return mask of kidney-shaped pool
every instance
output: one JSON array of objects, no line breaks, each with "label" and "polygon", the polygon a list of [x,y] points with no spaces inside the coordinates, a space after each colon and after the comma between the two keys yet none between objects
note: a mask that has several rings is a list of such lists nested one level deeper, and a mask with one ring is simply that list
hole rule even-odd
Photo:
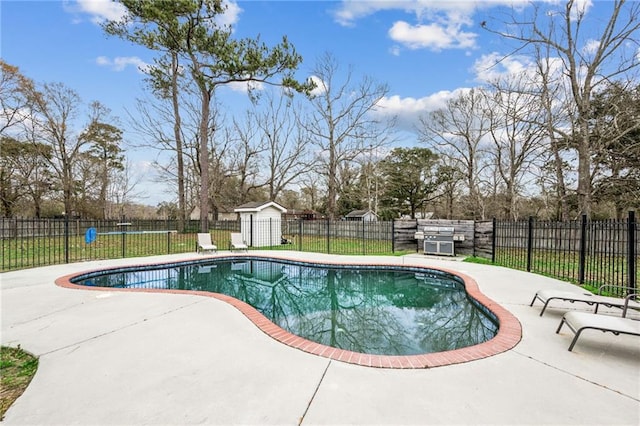
[{"label": "kidney-shaped pool", "polygon": [[[438,353],[476,346],[494,338],[498,332],[500,322],[496,314],[468,294],[464,280],[456,275],[440,270],[406,266],[317,264],[298,261],[247,256],[233,256],[167,264],[130,267],[90,272],[72,277],[69,281],[78,286],[151,291],[194,292],[228,296],[247,304],[285,331],[317,345],[293,345],[307,351],[342,360],[362,364],[352,354],[380,355],[394,357]],[[333,347],[336,351],[320,350]]]}]

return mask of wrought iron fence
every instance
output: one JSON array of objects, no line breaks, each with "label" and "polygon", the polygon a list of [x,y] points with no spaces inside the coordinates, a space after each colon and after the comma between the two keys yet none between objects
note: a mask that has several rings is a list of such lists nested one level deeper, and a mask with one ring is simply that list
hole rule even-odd
[{"label": "wrought iron fence", "polygon": [[[494,220],[491,235],[491,254],[493,262],[507,267],[524,270],[596,287],[604,285],[637,290],[638,274],[638,257],[640,240],[635,214],[631,212],[626,220],[589,221],[584,216],[582,220],[561,222],[529,220],[525,221],[504,221]],[[195,252],[199,221],[188,221],[182,231],[178,231],[178,223],[174,220],[113,220],[0,218],[0,271],[92,260]],[[210,233],[219,250],[231,249],[231,233],[240,232],[251,249],[276,250],[291,250],[338,254],[389,254],[397,251],[406,236],[401,228],[396,229],[395,222],[254,219],[247,221],[215,221],[210,223]]]},{"label": "wrought iron fence", "polygon": [[525,221],[504,221],[494,220],[492,261],[503,266],[542,274],[597,288],[604,285],[609,286],[605,292],[622,294],[637,290],[638,274],[638,257],[640,240],[635,215],[631,210],[626,220],[610,220],[590,221],[584,216],[578,221],[538,221],[531,218]]},{"label": "wrought iron fence", "polygon": [[[0,271],[83,261],[156,255],[196,251],[197,234],[199,229],[199,221],[188,221],[182,231],[178,231],[178,223],[174,220],[138,220],[134,219],[108,220],[0,218]],[[210,223],[210,231],[213,240],[220,250],[231,249],[231,232],[241,232],[251,249],[290,250],[344,254],[381,254],[393,252],[393,222],[372,222],[285,220],[261,219],[243,222],[237,221],[214,221]]]}]

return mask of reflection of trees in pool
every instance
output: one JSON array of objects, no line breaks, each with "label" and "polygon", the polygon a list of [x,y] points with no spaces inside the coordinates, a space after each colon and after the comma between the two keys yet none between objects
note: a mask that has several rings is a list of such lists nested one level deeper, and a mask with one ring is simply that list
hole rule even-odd
[{"label": "reflection of trees in pool", "polygon": [[416,315],[416,326],[414,338],[420,341],[421,345],[430,352],[437,352],[469,346],[469,342],[479,343],[491,339],[497,333],[497,325],[486,314],[469,302],[465,293],[458,293],[454,297],[442,299],[433,307]]},{"label": "reflection of trees in pool", "polygon": [[100,275],[90,278],[82,280],[82,285],[117,288],[133,288],[156,289],[173,289],[178,288],[184,274],[183,268],[176,267],[170,268],[130,271]]},{"label": "reflection of trees in pool", "polygon": [[129,287],[168,288],[209,291],[225,294],[247,302],[284,329],[313,341],[334,347],[365,353],[390,355],[426,353],[467,346],[487,340],[495,335],[496,328],[486,315],[470,303],[460,282],[440,273],[431,274],[372,269],[316,267],[259,260],[233,261],[226,260],[208,264],[191,265],[163,270],[128,272],[126,278],[108,278],[113,284],[126,282]]}]

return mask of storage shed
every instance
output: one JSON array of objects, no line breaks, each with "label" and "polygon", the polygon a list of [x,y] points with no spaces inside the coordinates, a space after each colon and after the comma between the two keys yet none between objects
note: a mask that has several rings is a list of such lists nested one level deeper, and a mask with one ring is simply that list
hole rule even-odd
[{"label": "storage shed", "polygon": [[251,202],[241,205],[233,210],[240,215],[241,227],[241,233],[244,241],[251,247],[261,247],[272,246],[281,244],[282,230],[282,214],[286,213],[287,209],[273,201],[266,202]]},{"label": "storage shed", "polygon": [[378,218],[376,213],[370,210],[355,210],[345,215],[345,219],[349,221],[363,221],[368,222],[373,221],[377,221]]}]

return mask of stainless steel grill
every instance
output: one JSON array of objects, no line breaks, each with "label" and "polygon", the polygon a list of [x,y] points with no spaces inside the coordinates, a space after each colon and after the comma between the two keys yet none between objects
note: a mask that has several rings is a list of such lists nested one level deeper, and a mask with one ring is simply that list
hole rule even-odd
[{"label": "stainless steel grill", "polygon": [[448,255],[453,256],[455,255],[454,248],[454,227],[440,226],[426,226],[424,229],[424,254]]}]

